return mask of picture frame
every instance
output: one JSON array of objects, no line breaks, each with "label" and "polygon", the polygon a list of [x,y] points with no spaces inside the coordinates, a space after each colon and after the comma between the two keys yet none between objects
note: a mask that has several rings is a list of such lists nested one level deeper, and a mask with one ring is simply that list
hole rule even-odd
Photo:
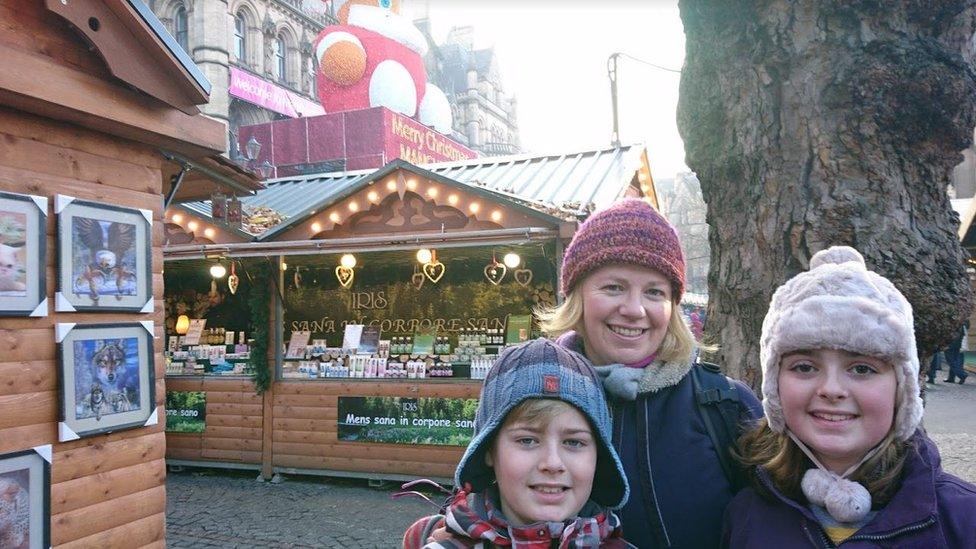
[{"label": "picture frame", "polygon": [[64,195],[55,195],[55,208],[58,224],[58,286],[55,296],[55,310],[59,312],[92,311],[133,312],[149,313],[153,311],[152,278],[152,253],[151,242],[153,214],[151,210],[129,208],[79,199]]},{"label": "picture frame", "polygon": [[52,457],[52,445],[45,445],[22,451],[0,455],[0,501],[6,502],[7,519],[12,520],[13,524],[0,524],[0,546],[4,547],[37,549],[50,547],[50,473]]},{"label": "picture frame", "polygon": [[63,442],[105,433],[148,426],[158,423],[158,411],[155,398],[154,324],[151,320],[142,322],[91,324],[58,323],[55,328],[59,359],[60,402],[59,441]]},{"label": "picture frame", "polygon": [[47,316],[48,312],[46,281],[47,238],[46,233],[48,201],[46,197],[5,192],[0,191],[0,316],[18,316],[41,317]]}]

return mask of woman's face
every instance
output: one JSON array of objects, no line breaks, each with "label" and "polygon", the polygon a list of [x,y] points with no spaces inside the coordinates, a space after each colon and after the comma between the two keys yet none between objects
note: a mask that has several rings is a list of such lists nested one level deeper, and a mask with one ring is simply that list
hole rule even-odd
[{"label": "woman's face", "polygon": [[637,265],[616,264],[603,267],[588,275],[579,286],[583,307],[583,336],[587,357],[597,365],[620,363],[626,364],[638,362],[657,352],[664,340],[672,310],[672,289],[670,281],[658,271]]}]

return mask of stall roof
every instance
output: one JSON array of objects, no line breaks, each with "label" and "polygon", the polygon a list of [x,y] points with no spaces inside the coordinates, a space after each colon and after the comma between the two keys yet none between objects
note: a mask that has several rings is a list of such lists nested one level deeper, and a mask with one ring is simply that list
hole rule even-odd
[{"label": "stall roof", "polygon": [[[426,165],[422,168],[398,159],[377,170],[365,170],[306,175],[265,181],[266,187],[255,195],[242,200],[247,207],[264,206],[281,215],[284,221],[261,234],[258,239],[265,240],[352,194],[365,185],[401,168],[457,186],[473,193],[483,195],[554,223],[585,217],[591,211],[607,206],[624,194],[642,168],[648,173],[643,145],[638,144],[618,148],[545,156],[518,155],[475,159]],[[210,218],[209,202],[190,202],[182,206],[202,218]]]},{"label": "stall roof", "polygon": [[240,196],[253,195],[264,187],[256,174],[246,169],[239,164],[221,155],[216,155],[198,159],[191,159],[179,154],[164,150],[160,152],[167,161],[163,168],[164,181],[169,182],[171,186],[165,190],[172,193],[172,186],[175,182],[174,178],[185,168],[185,173],[174,195],[168,201],[172,203],[182,203],[207,199],[219,189],[225,194],[234,194]]},{"label": "stall roof", "polygon": [[634,144],[621,147],[544,156],[520,155],[489,157],[426,165],[426,169],[449,179],[470,185],[477,185],[534,203],[559,209],[580,217],[585,216],[592,211],[604,208],[619,199],[645,163],[643,144]]}]

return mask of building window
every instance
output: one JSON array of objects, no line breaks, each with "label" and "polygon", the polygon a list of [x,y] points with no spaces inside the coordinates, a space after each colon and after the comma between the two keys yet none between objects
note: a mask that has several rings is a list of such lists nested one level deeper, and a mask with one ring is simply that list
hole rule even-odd
[{"label": "building window", "polygon": [[175,33],[175,37],[177,42],[185,51],[189,52],[188,39],[188,21],[186,8],[181,5],[176,10],[174,19]]},{"label": "building window", "polygon": [[275,73],[277,80],[285,82],[287,78],[286,47],[284,37],[280,35],[276,37],[274,45],[275,67]]},{"label": "building window", "polygon": [[234,53],[238,62],[246,63],[246,21],[243,13],[239,13],[235,16],[234,25]]}]

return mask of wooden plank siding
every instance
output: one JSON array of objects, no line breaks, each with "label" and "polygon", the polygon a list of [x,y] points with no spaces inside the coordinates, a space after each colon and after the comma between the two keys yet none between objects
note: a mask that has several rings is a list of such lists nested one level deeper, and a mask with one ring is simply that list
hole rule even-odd
[{"label": "wooden plank siding", "polygon": [[[54,327],[57,322],[100,323],[152,320],[156,325],[154,347],[157,404],[162,422],[165,384],[161,338],[163,326],[162,229],[162,158],[148,147],[0,106],[0,190],[41,195],[49,198],[47,270],[47,293],[50,309],[47,318],[0,318],[0,454],[52,443],[54,447],[51,474],[51,540],[54,547],[98,547],[163,543],[165,527],[165,437],[162,424],[63,443],[57,442],[57,424],[60,406],[59,379]],[[152,275],[155,312],[147,314],[115,313],[55,313],[53,309],[57,259],[56,218],[52,208],[55,193],[151,210],[154,218]],[[48,20],[27,3],[18,3],[18,8],[0,8],[3,29],[0,39],[20,42],[25,32],[43,43],[71,42],[65,35],[53,35],[50,28],[35,25],[8,36],[6,31],[12,20],[28,23]],[[93,54],[83,50],[63,54],[72,60],[86,59]]]},{"label": "wooden plank siding", "polygon": [[385,475],[452,478],[458,461],[463,454],[464,447],[432,445],[406,445],[339,441],[337,436],[338,398],[342,396],[380,396],[462,398],[478,398],[481,386],[481,382],[429,382],[421,383],[399,382],[313,381],[279,381],[274,384],[274,394],[272,398],[272,461],[274,467],[284,468],[333,470],[381,477]]},{"label": "wooden plank siding", "polygon": [[171,391],[201,391],[206,393],[206,427],[204,433],[167,433],[167,446],[166,457],[171,459],[256,464],[262,463],[263,437],[263,414],[264,398],[256,393],[253,382],[249,379],[226,379],[206,377],[192,378],[170,377],[167,381],[167,389]]}]

